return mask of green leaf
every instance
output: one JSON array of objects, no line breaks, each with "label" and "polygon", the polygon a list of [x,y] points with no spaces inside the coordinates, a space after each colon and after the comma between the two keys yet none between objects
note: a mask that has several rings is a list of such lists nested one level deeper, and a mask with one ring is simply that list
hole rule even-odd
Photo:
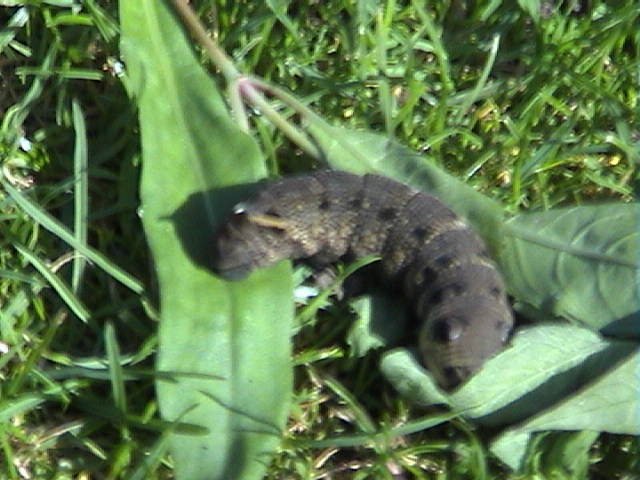
[{"label": "green leaf", "polygon": [[565,324],[546,324],[519,330],[512,341],[512,345],[499,355],[487,362],[483,369],[460,389],[451,395],[451,403],[458,409],[465,409],[467,415],[487,424],[506,424],[521,420],[572,394],[579,386],[597,379],[599,375],[608,375],[607,368],[629,354],[637,346],[630,342],[618,342],[606,340],[590,330]]},{"label": "green leaf", "polygon": [[[509,424],[521,421],[562,401],[579,387],[613,374],[609,369],[622,359],[628,358],[637,347],[636,343],[610,341],[587,329],[569,325],[557,325],[547,324],[519,330],[506,350],[486,363],[483,368],[459,389],[448,395],[438,389],[429,373],[420,366],[414,356],[403,350],[388,353],[382,360],[382,370],[391,383],[407,398],[420,405],[445,404],[480,423],[493,426]],[[634,398],[629,397],[628,411],[640,411],[640,397]],[[635,382],[633,375],[619,381]],[[591,429],[595,430],[599,420],[594,419]]]},{"label": "green leaf", "polygon": [[519,299],[544,312],[563,317],[595,329],[602,329],[606,334],[639,338],[640,287],[637,282],[640,277],[640,204],[631,204],[610,204],[574,207],[519,215],[506,223],[504,248],[500,252],[499,259],[511,293]]},{"label": "green leaf", "polygon": [[[213,231],[235,202],[245,197],[250,189],[237,184],[255,181],[266,173],[261,155],[253,140],[238,130],[229,115],[215,84],[196,61],[188,40],[164,2],[153,0],[122,0],[120,7],[123,34],[121,46],[127,63],[128,81],[138,101],[143,155],[143,171],[141,189],[143,220],[158,276],[161,305],[158,370],[166,373],[156,381],[162,417],[207,427],[208,435],[190,436],[175,432],[169,441],[178,479],[258,479],[263,477],[271,453],[277,448],[288,411],[292,385],[290,351],[290,335],[293,313],[291,271],[287,263],[258,272],[243,282],[227,283],[216,278],[208,268]],[[172,381],[167,379],[167,372],[174,372]]]},{"label": "green leaf", "polygon": [[374,292],[374,293],[358,297],[349,303],[356,313],[356,318],[347,336],[347,342],[350,347],[350,353],[356,357],[363,357],[369,350],[381,347],[389,347],[400,342],[408,325],[406,311],[398,300],[390,298],[390,296]]},{"label": "green leaf", "polygon": [[384,353],[381,363],[381,368],[382,372],[385,377],[403,397],[418,405],[425,406],[441,404],[445,405],[449,405],[450,401],[447,395],[439,389],[435,381],[428,371],[427,372],[418,361],[417,356],[405,348],[400,348]]},{"label": "green leaf", "polygon": [[581,389],[571,397],[525,422],[506,430],[492,443],[491,451],[513,468],[518,468],[521,464],[530,435],[534,432],[548,430],[591,430],[636,435],[640,435],[640,360],[640,352],[636,351],[633,355],[628,356],[605,375]]}]

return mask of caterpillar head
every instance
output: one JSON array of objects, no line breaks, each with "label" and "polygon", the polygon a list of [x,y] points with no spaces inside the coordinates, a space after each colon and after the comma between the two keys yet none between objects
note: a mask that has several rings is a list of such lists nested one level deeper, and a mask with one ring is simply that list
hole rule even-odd
[{"label": "caterpillar head", "polygon": [[476,297],[474,303],[461,302],[449,308],[434,312],[424,324],[420,333],[419,346],[423,361],[443,388],[447,390],[453,389],[464,382],[481,368],[484,363],[503,349],[507,341],[513,322],[512,314],[504,303]]},{"label": "caterpillar head", "polygon": [[287,239],[287,223],[279,217],[252,211],[251,207],[239,203],[234,209],[232,214],[217,232],[215,236],[214,247],[213,267],[217,274],[228,280],[236,280],[244,278],[255,269],[270,266],[282,260],[291,256],[290,243]]}]

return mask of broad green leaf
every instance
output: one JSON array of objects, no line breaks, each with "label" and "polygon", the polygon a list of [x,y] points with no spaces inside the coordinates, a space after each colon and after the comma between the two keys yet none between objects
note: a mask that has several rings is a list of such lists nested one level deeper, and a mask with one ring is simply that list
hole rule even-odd
[{"label": "broad green leaf", "polygon": [[257,147],[231,120],[216,86],[196,60],[187,37],[165,3],[154,0],[121,0],[120,13],[123,33],[121,46],[127,64],[128,82],[138,102],[143,155],[141,190],[143,221],[159,280],[161,316],[157,369],[164,374],[158,378],[157,389],[162,416],[169,421],[180,421],[207,427],[207,435],[191,436],[174,432],[169,440],[177,479],[258,479],[263,477],[271,453],[277,448],[288,410],[291,393],[290,335],[293,312],[291,274],[287,264],[258,272],[244,282],[226,283],[215,277],[208,267],[213,230],[234,203],[247,194],[247,188],[229,186],[254,181],[267,173]]},{"label": "broad green leaf", "polygon": [[450,401],[447,395],[439,389],[435,381],[428,371],[421,366],[417,359],[417,355],[404,348],[399,348],[391,351],[384,354],[381,363],[381,369],[383,374],[402,396],[416,404],[422,406],[436,405],[440,404],[445,405],[450,405]]},{"label": "broad green leaf", "polygon": [[630,342],[621,342],[606,340],[590,330],[569,325],[546,324],[519,330],[512,341],[512,346],[486,364],[483,369],[460,389],[451,395],[451,401],[455,408],[465,410],[467,415],[487,424],[504,424],[519,421],[570,395],[580,386],[609,374],[608,369],[638,347]]},{"label": "broad green leaf", "polygon": [[406,311],[399,302],[386,295],[376,292],[354,299],[350,304],[356,314],[356,318],[348,333],[347,340],[352,355],[359,357],[366,355],[369,350],[381,347],[388,347],[398,344],[401,340],[408,326]]},{"label": "broad green leaf", "polygon": [[[555,325],[547,324],[523,329],[516,334],[509,348],[485,364],[481,371],[459,389],[447,395],[437,389],[431,377],[406,350],[390,353],[383,358],[382,369],[389,381],[406,397],[420,405],[446,404],[481,423],[489,425],[503,425],[521,421],[559,402],[585,384],[610,375],[609,369],[622,359],[628,357],[637,345],[631,342],[616,342],[607,340],[587,329],[569,325]],[[640,412],[640,396],[625,406],[629,409]],[[633,382],[635,378],[629,377],[627,382]]]},{"label": "broad green leaf", "polygon": [[628,204],[608,204],[557,209],[539,213],[520,214],[506,224],[504,248],[500,251],[500,263],[511,292],[514,296],[542,311],[580,323],[616,336],[640,338],[640,213],[640,203]]},{"label": "broad green leaf", "polygon": [[626,358],[605,375],[582,388],[566,400],[520,424],[506,430],[492,443],[491,451],[513,468],[518,468],[524,456],[529,437],[533,432],[549,430],[591,430],[636,435],[640,435],[640,353],[636,350],[634,354]]}]

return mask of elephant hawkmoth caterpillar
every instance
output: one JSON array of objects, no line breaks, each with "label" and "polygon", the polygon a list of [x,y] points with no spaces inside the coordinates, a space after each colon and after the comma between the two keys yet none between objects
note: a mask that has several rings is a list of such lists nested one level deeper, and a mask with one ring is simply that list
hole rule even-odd
[{"label": "elephant hawkmoth caterpillar", "polygon": [[237,205],[230,217],[216,233],[214,263],[217,273],[227,279],[241,278],[256,268],[271,265],[284,259],[306,259],[317,267],[330,264],[341,259],[355,259],[374,255],[379,256],[383,278],[401,287],[421,325],[418,333],[419,347],[423,361],[444,388],[452,389],[478,370],[484,362],[502,349],[513,326],[513,316],[507,300],[504,283],[482,240],[462,219],[435,197],[385,177],[370,174],[362,176],[336,171],[318,171],[313,173],[288,177],[268,184],[249,200]]}]

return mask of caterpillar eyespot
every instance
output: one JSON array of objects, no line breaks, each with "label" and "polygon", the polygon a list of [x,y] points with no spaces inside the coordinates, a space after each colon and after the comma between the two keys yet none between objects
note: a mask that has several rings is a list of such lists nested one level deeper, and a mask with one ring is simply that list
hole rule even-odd
[{"label": "caterpillar eyespot", "polygon": [[234,206],[233,211],[232,209],[233,214],[238,215],[244,214],[246,212],[246,208],[244,202],[243,202]]},{"label": "caterpillar eyespot", "polygon": [[334,262],[344,258],[354,259],[379,255],[383,277],[401,285],[421,325],[418,335],[422,359],[443,388],[451,389],[463,382],[504,347],[513,325],[513,314],[507,302],[503,279],[488,255],[484,242],[462,219],[436,198],[390,179],[375,175],[360,176],[338,171],[319,171],[314,173],[289,177],[268,184],[253,197],[235,206],[232,214],[215,236],[214,263],[217,273],[227,279],[241,278],[257,268],[265,267],[286,259],[313,259],[317,268],[319,262]]}]

